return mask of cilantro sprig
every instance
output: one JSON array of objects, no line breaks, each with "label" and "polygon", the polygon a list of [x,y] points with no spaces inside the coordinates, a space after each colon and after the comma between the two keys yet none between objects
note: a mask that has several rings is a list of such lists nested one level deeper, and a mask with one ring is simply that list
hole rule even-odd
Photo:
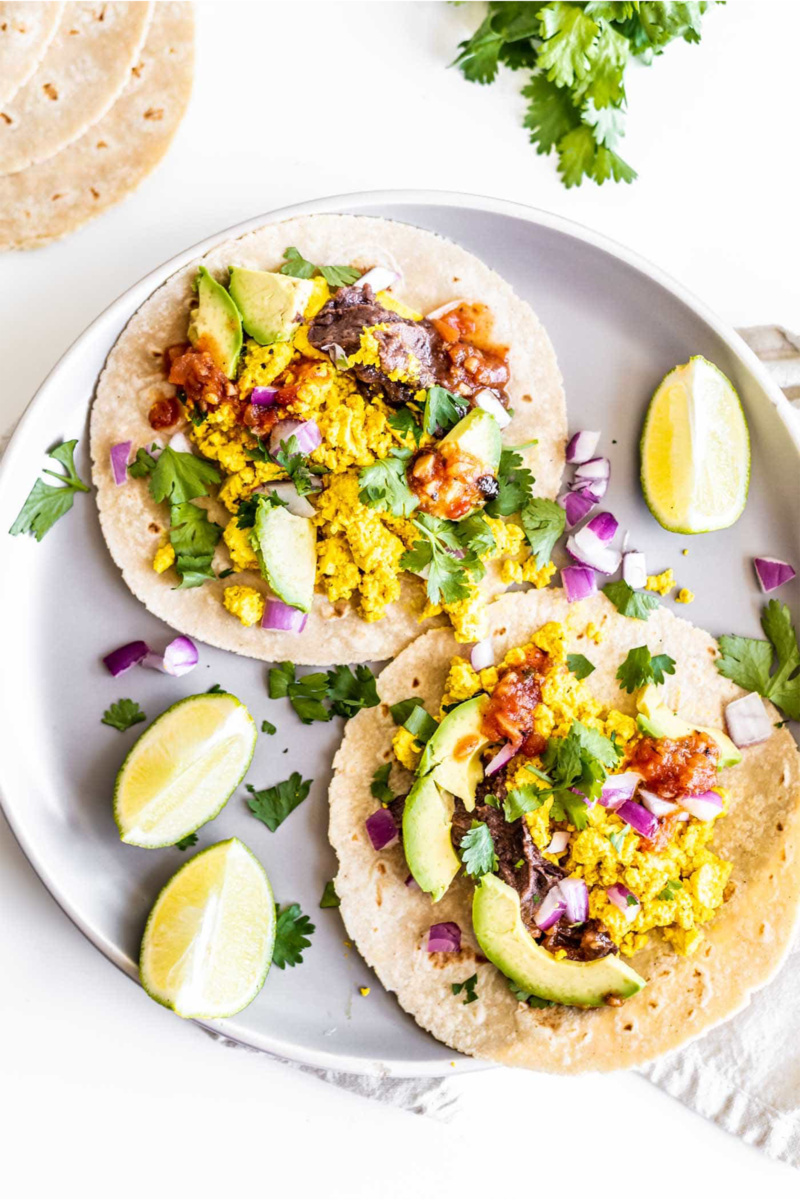
[{"label": "cilantro sprig", "polygon": [[428,391],[424,407],[423,422],[423,430],[430,435],[445,434],[459,422],[466,412],[466,406],[463,398],[440,386],[433,386]]},{"label": "cilantro sprig", "polygon": [[198,843],[198,836],[196,832],[194,832],[187,835],[183,838],[174,843],[174,848],[182,852],[184,852]]},{"label": "cilantro sprig", "polygon": [[388,511],[399,517],[408,517],[417,508],[419,501],[409,487],[406,472],[407,464],[413,452],[409,449],[394,447],[389,453],[388,457],[362,469],[359,476],[360,500],[367,506]]},{"label": "cilantro sprig", "polygon": [[429,600],[434,604],[443,603],[449,604],[468,598],[473,583],[479,581],[486,572],[479,555],[487,548],[487,538],[491,535],[491,546],[495,543],[490,529],[480,513],[461,522],[449,521],[423,513],[412,522],[422,535],[400,558],[400,567],[426,577],[426,589]]},{"label": "cilantro sprig", "polygon": [[541,568],[550,560],[555,543],[565,530],[566,513],[564,509],[554,501],[542,498],[537,498],[528,501],[520,510],[520,520],[524,532],[535,557],[536,566]]},{"label": "cilantro sprig", "polygon": [[658,607],[660,602],[657,596],[642,592],[635,591],[623,579],[605,585],[601,590],[615,606],[621,615],[640,620],[648,620],[651,611]]},{"label": "cilantro sprig", "polygon": [[[768,699],[790,719],[800,721],[800,646],[788,607],[773,599],[768,602],[762,614],[761,623],[768,640],[747,638],[734,635],[724,635],[718,640],[722,654],[717,661],[717,668],[720,673],[748,691],[754,691]],[[773,672],[773,657],[776,661]]]},{"label": "cilantro sprig", "polygon": [[299,772],[293,772],[289,778],[270,787],[258,791],[249,783],[245,789],[251,794],[247,804],[254,816],[261,821],[274,833],[290,814],[308,796],[313,780],[303,780]]},{"label": "cilantro sprig", "polygon": [[45,468],[44,473],[59,481],[59,486],[55,486],[41,479],[36,480],[9,532],[13,536],[30,532],[39,543],[52,526],[71,509],[77,492],[89,493],[90,489],[78,476],[74,463],[74,451],[77,444],[77,438],[63,443],[48,452],[48,456],[61,464],[65,469],[66,474]]},{"label": "cilantro sprig", "polygon": [[315,926],[301,910],[299,904],[294,903],[281,909],[276,905],[277,922],[272,964],[282,970],[287,966],[293,967],[303,962],[303,951],[311,945],[310,936],[315,930]]},{"label": "cilantro sprig", "polygon": [[600,184],[609,179],[631,183],[637,173],[615,150],[624,133],[627,114],[626,71],[632,61],[649,64],[676,38],[691,43],[700,42],[702,17],[708,3],[569,3],[562,0],[542,4],[490,1],[485,19],[471,39],[461,42],[456,63],[468,80],[486,85],[497,77],[499,65],[530,72],[530,81],[521,90],[529,105],[522,121],[539,155],[556,151],[560,176],[566,187],[578,185],[587,177]]},{"label": "cilantro sprig", "polygon": [[322,276],[331,288],[337,288],[354,284],[360,277],[362,272],[356,268],[346,265],[332,265],[326,266],[316,265],[304,258],[297,247],[291,246],[284,251],[285,262],[280,268],[280,273],[285,275],[303,279],[310,279],[318,274]]},{"label": "cilantro sprig", "polygon": [[460,842],[460,847],[463,853],[462,859],[466,874],[475,879],[479,878],[486,874],[497,870],[498,860],[492,836],[487,824],[479,821],[472,821],[470,829],[465,833]]},{"label": "cilantro sprig", "polygon": [[464,993],[463,1004],[470,1004],[478,999],[477,986],[477,973],[474,974],[462,982],[451,984],[451,991],[453,995],[458,995]]},{"label": "cilantro sprig", "polygon": [[583,654],[576,653],[567,655],[567,666],[570,672],[575,675],[577,679],[582,680],[588,677],[596,668]]},{"label": "cilantro sprig", "polygon": [[325,672],[313,672],[296,678],[295,665],[289,661],[285,661],[270,669],[268,676],[268,695],[273,699],[287,697],[302,722],[308,724],[317,721],[327,722],[335,715],[348,719],[364,707],[375,707],[379,701],[374,675],[367,665],[357,665],[354,672],[349,666],[339,665]]},{"label": "cilantro sprig", "polygon": [[675,660],[666,654],[652,656],[647,646],[643,645],[631,649],[616,673],[616,678],[626,692],[631,693],[650,683],[662,684],[666,675],[675,674]]},{"label": "cilantro sprig", "polygon": [[385,805],[390,803],[394,798],[394,793],[389,785],[389,780],[392,766],[391,762],[387,762],[376,769],[373,775],[370,787],[371,795]]},{"label": "cilantro sprig", "polygon": [[550,738],[542,758],[543,772],[535,772],[546,785],[544,789],[532,790],[531,802],[534,798],[540,803],[549,796],[553,797],[550,815],[553,821],[568,821],[579,830],[586,828],[588,822],[586,801],[598,799],[609,770],[618,764],[621,754],[614,742],[597,731],[579,721],[574,721],[565,738]]},{"label": "cilantro sprig", "polygon": [[340,906],[340,900],[336,891],[334,881],[330,880],[325,884],[319,905],[320,908],[336,908]]},{"label": "cilantro sprig", "polygon": [[523,457],[517,452],[519,448],[508,447],[502,450],[497,476],[498,494],[484,506],[486,513],[493,517],[509,516],[522,510],[532,499],[532,488],[535,481],[531,471],[523,465]]},{"label": "cilantro sprig", "polygon": [[135,725],[146,720],[146,716],[136,701],[129,698],[123,698],[111,704],[104,712],[100,722],[123,732]]}]

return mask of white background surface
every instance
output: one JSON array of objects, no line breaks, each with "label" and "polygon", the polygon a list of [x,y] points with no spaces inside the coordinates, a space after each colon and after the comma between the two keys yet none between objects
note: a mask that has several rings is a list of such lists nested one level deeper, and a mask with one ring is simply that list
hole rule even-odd
[{"label": "white background surface", "polygon": [[[42,250],[0,257],[0,431],[14,422],[49,369],[86,325],[135,279],[194,240],[254,214],[316,195],[386,187],[429,187],[499,195],[559,212],[625,242],[676,276],[736,325],[776,322],[800,329],[796,66],[800,5],[737,1],[708,14],[702,46],[673,45],[653,69],[631,71],[629,133],[621,152],[641,173],[637,184],[563,190],[550,160],[535,156],[518,124],[523,107],[516,76],[483,90],[444,68],[479,14],[437,3],[216,3],[198,4],[198,64],[192,107],[167,159],[134,197],[67,240]],[[633,1188],[649,1197],[797,1195],[797,1176],[723,1134],[633,1075],[568,1080],[492,1071],[462,1080],[463,1112],[450,1127],[358,1100],[245,1051],[224,1049],[154,1004],[98,954],[60,912],[30,869],[0,819],[0,1123],[2,1147],[0,1195],[10,1198],[245,1197],[464,1197],[515,1191],[528,1195],[612,1197]],[[495,1148],[505,1143],[502,1169]]]}]

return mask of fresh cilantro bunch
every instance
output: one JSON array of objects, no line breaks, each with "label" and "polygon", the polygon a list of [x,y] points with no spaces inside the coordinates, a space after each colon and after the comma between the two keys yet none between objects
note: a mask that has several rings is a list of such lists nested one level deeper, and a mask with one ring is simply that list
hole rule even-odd
[{"label": "fresh cilantro bunch", "polygon": [[[773,599],[768,602],[762,614],[761,624],[768,641],[723,634],[718,641],[723,655],[716,661],[718,671],[748,691],[754,691],[768,699],[790,719],[800,721],[800,647],[788,607]],[[776,669],[772,672],[773,655],[776,659]]]},{"label": "fresh cilantro bunch", "polygon": [[614,742],[581,722],[575,720],[565,738],[550,738],[542,758],[543,771],[528,767],[545,785],[544,789],[529,784],[510,792],[504,806],[506,820],[512,821],[524,813],[539,808],[547,797],[553,796],[550,818],[555,821],[568,821],[581,831],[587,824],[587,807],[585,801],[598,798],[609,770],[618,765],[621,755]]},{"label": "fresh cilantro bunch", "polygon": [[495,540],[490,527],[479,512],[461,521],[449,521],[423,513],[412,522],[423,536],[400,559],[400,567],[426,578],[427,597],[433,604],[452,603],[468,598],[473,583],[479,581],[485,573],[485,567],[479,556],[494,547]]},{"label": "fresh cilantro bunch", "polygon": [[169,538],[176,555],[175,568],[181,580],[179,588],[196,587],[215,577],[211,565],[216,546],[222,534],[222,528],[209,520],[206,511],[192,502],[197,498],[208,495],[208,485],[220,483],[219,473],[210,463],[189,452],[180,452],[167,445],[156,460],[141,447],[129,469],[129,473],[136,478],[149,477],[150,494],[156,503],[168,502],[170,509],[170,523]]},{"label": "fresh cilantro bunch", "polygon": [[78,476],[74,463],[74,451],[77,444],[76,439],[61,444],[48,452],[48,456],[60,463],[65,469],[66,475],[45,468],[45,472],[60,482],[58,488],[38,478],[34,484],[9,532],[13,536],[23,533],[31,533],[39,542],[56,522],[71,509],[76,492],[89,492],[89,487]]},{"label": "fresh cilantro bunch", "polygon": [[468,80],[486,85],[495,79],[500,64],[530,73],[529,81],[521,90],[528,104],[523,123],[538,154],[557,153],[559,173],[566,187],[579,185],[586,176],[599,184],[609,180],[632,182],[637,172],[617,154],[616,147],[624,134],[626,115],[625,71],[632,60],[649,65],[673,39],[700,42],[702,18],[708,3],[595,2],[575,3],[498,2],[491,0],[485,19],[472,38],[460,43],[456,64]]},{"label": "fresh cilantro bunch", "polygon": [[647,645],[632,648],[616,673],[616,677],[626,692],[631,693],[650,683],[662,684],[666,675],[675,674],[675,661],[669,655],[663,654],[651,656]]}]

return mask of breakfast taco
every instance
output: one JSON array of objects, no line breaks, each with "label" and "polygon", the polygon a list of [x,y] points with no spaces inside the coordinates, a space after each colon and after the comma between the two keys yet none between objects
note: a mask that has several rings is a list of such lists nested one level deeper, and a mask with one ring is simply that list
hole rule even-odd
[{"label": "breakfast taco", "polygon": [[450,623],[462,643],[484,635],[486,600],[515,581],[546,585],[555,570],[525,531],[564,516],[554,501],[564,464],[565,408],[560,375],[549,339],[530,307],[501,278],[468,251],[430,232],[376,218],[319,215],[274,224],[222,245],[173,276],[135,315],[112,351],[99,383],[90,421],[93,465],[103,534],[128,586],[152,612],[183,632],[257,659],[331,663],[393,656],[427,625]]},{"label": "breakfast taco", "polygon": [[[570,606],[560,589],[503,596],[489,607],[491,638],[462,658],[450,629],[429,630],[385,669],[378,681],[382,704],[353,718],[337,756],[331,789],[330,836],[340,862],[335,884],[348,932],[384,984],[424,1028],[458,1051],[512,1065],[558,1072],[628,1068],[673,1048],[740,1009],[776,969],[789,942],[800,893],[800,754],[772,706],[744,693],[716,670],[717,645],[709,635],[660,607],[646,622],[622,617],[602,594]],[[730,705],[749,710],[739,747],[722,730],[743,728]]]}]

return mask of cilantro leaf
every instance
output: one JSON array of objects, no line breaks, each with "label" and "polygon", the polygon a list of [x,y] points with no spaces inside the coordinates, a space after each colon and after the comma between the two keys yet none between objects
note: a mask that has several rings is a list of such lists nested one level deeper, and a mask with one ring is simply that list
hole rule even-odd
[{"label": "cilantro leaf", "polygon": [[319,908],[338,908],[341,902],[336,891],[334,881],[330,880],[325,885],[319,904]]},{"label": "cilantro leaf", "polygon": [[510,980],[508,980],[509,989],[516,999],[532,1008],[543,1008],[552,1006],[554,1002],[534,995],[525,991],[517,986]]},{"label": "cilantro leaf", "polygon": [[360,501],[370,507],[386,510],[399,517],[408,517],[418,505],[419,501],[409,487],[406,474],[406,467],[412,453],[409,449],[392,448],[388,457],[362,469],[359,476]]},{"label": "cilantro leaf", "polygon": [[66,469],[65,475],[45,468],[45,473],[58,480],[61,486],[57,487],[41,479],[36,480],[9,532],[13,536],[30,532],[39,543],[53,525],[72,508],[75,492],[89,492],[89,487],[78,476],[74,463],[74,450],[77,444],[77,438],[57,446],[47,454]]},{"label": "cilantro leaf", "polygon": [[223,531],[220,526],[210,521],[206,510],[190,502],[171,505],[169,539],[176,553],[175,568],[181,578],[180,588],[196,586],[214,577],[211,567],[214,551]]},{"label": "cilantro leaf", "polygon": [[347,665],[339,665],[327,672],[328,698],[331,703],[331,710],[334,714],[348,719],[363,708],[369,708],[377,706],[379,702],[375,678],[369,667],[365,665],[357,665],[354,673]]},{"label": "cilantro leaf", "polygon": [[453,65],[457,65],[462,71],[466,79],[481,84],[491,83],[497,75],[499,54],[504,42],[504,36],[492,29],[492,16],[490,12],[473,36],[459,44],[459,53]]},{"label": "cilantro leaf", "polygon": [[190,833],[175,843],[174,844],[174,848],[182,852],[197,844],[198,840],[198,836],[197,833]]},{"label": "cilantro leaf", "polygon": [[311,946],[310,935],[315,931],[315,927],[307,916],[302,913],[298,904],[294,903],[280,910],[276,904],[277,922],[272,964],[282,970],[287,966],[293,967],[303,962],[302,951]]},{"label": "cilantro leaf", "polygon": [[506,799],[503,805],[503,809],[506,821],[512,823],[525,813],[535,811],[543,805],[548,795],[548,791],[543,791],[533,785],[529,784],[508,791]]},{"label": "cilantro leaf", "polygon": [[423,430],[411,408],[406,405],[390,413],[388,417],[388,425],[402,435],[411,435],[418,447],[423,434]]},{"label": "cilantro leaf", "polygon": [[207,485],[220,483],[220,475],[214,466],[190,452],[180,452],[167,445],[161,452],[150,475],[150,491],[153,499],[157,504],[167,500],[173,505],[179,505],[196,498],[208,494]]},{"label": "cilantro leaf", "polygon": [[375,770],[370,788],[371,794],[384,805],[390,803],[394,798],[394,794],[388,783],[392,765],[390,761]]},{"label": "cilantro leaf", "polygon": [[395,724],[399,726],[403,726],[414,707],[423,706],[423,702],[421,698],[417,697],[409,697],[390,706],[390,713]]},{"label": "cilantro leaf", "polygon": [[277,829],[290,814],[308,796],[313,780],[303,780],[299,772],[294,772],[288,779],[265,789],[259,790],[248,784],[246,789],[252,797],[247,801],[250,811],[274,833]]},{"label": "cilantro leaf", "polygon": [[303,724],[310,724],[315,721],[326,722],[331,719],[331,714],[324,704],[328,694],[328,683],[327,674],[323,672],[313,672],[302,676],[289,686],[288,695],[292,706]]},{"label": "cilantro leaf", "polygon": [[496,539],[489,524],[482,513],[478,512],[455,522],[455,536],[462,549],[471,551],[474,555],[480,555],[492,551],[496,545]]},{"label": "cilantro leaf", "polygon": [[307,456],[300,452],[298,440],[294,433],[280,443],[280,448],[273,457],[273,461],[285,471],[294,485],[299,495],[306,495],[316,489],[314,476],[308,465]]},{"label": "cilantro leaf", "polygon": [[472,821],[470,830],[466,832],[460,842],[460,847],[463,852],[462,859],[466,873],[473,878],[478,878],[490,872],[497,871],[498,861],[491,833],[488,826],[484,822]]},{"label": "cilantro leaf", "polygon": [[433,386],[428,391],[424,408],[423,423],[423,428],[426,433],[434,435],[439,431],[444,434],[454,427],[463,416],[466,410],[466,405],[462,397],[456,395],[439,386]]},{"label": "cilantro leaf", "polygon": [[[722,655],[717,661],[717,668],[720,673],[749,691],[754,691],[770,700],[791,720],[800,720],[800,647],[788,607],[774,599],[768,602],[762,614],[761,623],[769,641],[724,634],[719,640]],[[770,674],[774,655],[777,668]]]},{"label": "cilantro leaf", "polygon": [[587,678],[596,668],[583,654],[567,654],[567,665],[569,670],[580,680]]},{"label": "cilantro leaf", "polygon": [[582,4],[557,2],[542,5],[540,12],[541,27],[544,40],[538,56],[538,66],[551,82],[570,88],[589,73],[591,65],[590,53],[599,32],[599,26]]},{"label": "cilantro leaf", "polygon": [[144,447],[139,447],[133,461],[128,466],[128,473],[131,477],[138,478],[145,478],[150,474],[155,465],[156,460],[146,451]]},{"label": "cilantro leaf", "polygon": [[[683,889],[683,881],[670,879],[667,883],[662,891],[658,894],[657,899],[665,901],[672,901],[675,897],[677,891]],[[628,901],[630,904],[630,896]]]},{"label": "cilantro leaf", "polygon": [[103,714],[102,723],[123,732],[135,725],[146,720],[146,716],[137,703],[130,698],[123,698],[111,704]]},{"label": "cilantro leaf", "polygon": [[317,266],[304,258],[296,247],[288,247],[285,252],[285,261],[280,269],[280,273],[298,278],[310,279],[319,272],[331,288],[336,288],[351,285],[359,279],[362,273],[356,268],[347,265]]},{"label": "cilantro leaf", "polygon": [[460,983],[455,983],[451,985],[451,990],[453,995],[459,995],[463,990],[465,997],[463,1003],[468,1004],[473,1002],[479,998],[476,990],[477,980],[477,973],[474,974]]},{"label": "cilantro leaf", "polygon": [[275,725],[266,719],[262,721],[261,728],[261,732],[268,735],[273,735],[276,733],[277,729]]},{"label": "cilantro leaf", "polygon": [[635,591],[623,579],[605,585],[602,589],[604,593],[622,615],[632,619],[647,620],[652,610],[659,606],[660,602],[657,596]]},{"label": "cilantro leaf", "polygon": [[662,684],[666,674],[675,674],[675,660],[665,654],[651,656],[647,645],[642,645],[631,649],[616,673],[616,677],[626,692],[631,693],[651,682]]},{"label": "cilantro leaf", "polygon": [[216,683],[207,689],[207,694],[224,694],[224,690],[219,683]]},{"label": "cilantro leaf", "polygon": [[530,470],[523,466],[522,456],[513,448],[506,448],[502,450],[497,476],[498,494],[485,507],[485,512],[492,517],[508,516],[520,511],[532,498],[532,489],[534,478]]},{"label": "cilantro leaf", "polygon": [[541,568],[549,561],[555,544],[564,531],[566,518],[565,510],[553,500],[537,498],[527,502],[520,512],[520,520],[524,532],[534,554],[537,567]]}]

